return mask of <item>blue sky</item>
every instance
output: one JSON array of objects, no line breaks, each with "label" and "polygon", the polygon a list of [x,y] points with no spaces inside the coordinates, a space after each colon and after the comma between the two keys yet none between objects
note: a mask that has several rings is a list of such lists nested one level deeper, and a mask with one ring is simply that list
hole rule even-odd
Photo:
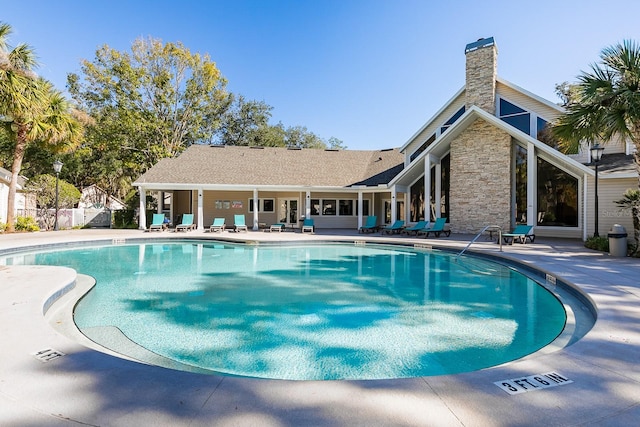
[{"label": "blue sky", "polygon": [[208,53],[229,82],[228,89],[249,99],[261,100],[274,107],[272,123],[282,122],[286,126],[304,126],[323,138],[337,137],[350,149],[376,149],[402,146],[464,83],[464,46],[482,37],[494,37],[498,48],[498,74],[505,79],[554,102],[559,102],[553,89],[556,83],[575,80],[577,75],[597,61],[601,49],[627,39],[640,40],[640,2],[633,0],[623,1],[565,0],[526,2],[503,1],[353,0],[205,0],[141,1],[33,0],[28,2],[7,2],[2,7],[0,20],[14,27],[9,44],[27,43],[35,49],[41,64],[38,72],[63,91],[67,73],[80,71],[80,60],[94,60],[96,48],[105,44],[117,50],[128,50],[136,38],[150,36],[168,42],[181,42],[193,52]]}]

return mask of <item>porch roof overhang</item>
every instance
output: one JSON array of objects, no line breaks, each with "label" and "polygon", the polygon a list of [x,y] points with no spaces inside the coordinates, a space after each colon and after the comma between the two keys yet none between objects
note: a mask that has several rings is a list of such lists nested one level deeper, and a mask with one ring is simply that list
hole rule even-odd
[{"label": "porch roof overhang", "polygon": [[330,186],[299,186],[253,185],[249,184],[239,185],[211,184],[160,183],[142,183],[134,182],[133,185],[146,191],[163,191],[167,192],[184,190],[187,191],[199,190],[208,191],[241,191],[252,192],[256,190],[259,192],[304,192],[308,191],[313,192],[352,193],[356,193],[360,192],[367,193],[373,193],[388,192],[390,188],[386,185],[368,186],[334,187]]},{"label": "porch roof overhang", "polygon": [[449,151],[451,142],[470,126],[477,119],[483,120],[507,133],[517,140],[524,144],[531,143],[545,160],[549,160],[578,176],[586,175],[595,176],[594,170],[563,154],[492,115],[476,106],[471,106],[445,133],[441,135],[407,167],[389,182],[389,186],[396,185],[409,185],[417,180],[424,172],[424,166],[426,159],[430,156],[438,160],[445,156]]}]

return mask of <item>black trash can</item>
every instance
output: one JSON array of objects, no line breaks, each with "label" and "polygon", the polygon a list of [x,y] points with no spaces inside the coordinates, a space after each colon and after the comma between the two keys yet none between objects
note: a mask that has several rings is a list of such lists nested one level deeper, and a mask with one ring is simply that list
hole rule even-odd
[{"label": "black trash can", "polygon": [[617,257],[623,257],[627,256],[627,235],[626,230],[623,226],[618,224],[614,224],[608,234],[609,242],[609,255]]}]

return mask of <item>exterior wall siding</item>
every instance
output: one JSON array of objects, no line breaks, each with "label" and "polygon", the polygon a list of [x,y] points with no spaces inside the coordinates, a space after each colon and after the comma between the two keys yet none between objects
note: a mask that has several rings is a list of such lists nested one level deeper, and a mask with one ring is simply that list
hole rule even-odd
[{"label": "exterior wall siding", "polygon": [[497,95],[525,109],[534,113],[544,119],[550,122],[556,119],[560,116],[560,112],[553,108],[530,97],[524,93],[517,91],[512,88],[501,83],[498,83],[496,89]]},{"label": "exterior wall siding", "polygon": [[488,225],[500,225],[503,230],[510,229],[511,219],[511,201],[512,175],[511,136],[504,132],[481,120],[477,120],[451,143],[450,226],[453,233],[476,233]]},{"label": "exterior wall siding", "polygon": [[464,105],[464,92],[454,101],[445,108],[441,113],[434,117],[429,126],[417,135],[416,135],[411,143],[405,148],[406,164],[408,164],[410,156],[426,142],[431,136],[436,133],[438,129]]},{"label": "exterior wall siding", "polygon": [[[619,224],[624,226],[628,234],[632,237],[633,229],[633,223],[630,211],[623,210],[616,205],[614,201],[622,199],[624,192],[630,188],[637,188],[638,182],[636,178],[620,179],[604,179],[599,175],[598,186],[598,211],[599,235],[606,238],[608,232],[614,224]],[[588,184],[588,206],[591,208],[587,212],[587,235],[592,236],[595,229],[595,223],[594,219],[595,211],[595,177],[589,177]]]}]

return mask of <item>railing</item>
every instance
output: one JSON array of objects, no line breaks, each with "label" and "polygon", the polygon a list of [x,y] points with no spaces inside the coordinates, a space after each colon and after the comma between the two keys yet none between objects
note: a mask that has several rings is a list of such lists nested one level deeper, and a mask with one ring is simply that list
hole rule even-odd
[{"label": "railing", "polygon": [[502,234],[501,227],[496,225],[490,225],[483,228],[467,245],[461,252],[457,254],[456,259],[457,260],[483,233],[489,229],[497,230],[498,231],[498,235],[499,251],[502,252]]}]

